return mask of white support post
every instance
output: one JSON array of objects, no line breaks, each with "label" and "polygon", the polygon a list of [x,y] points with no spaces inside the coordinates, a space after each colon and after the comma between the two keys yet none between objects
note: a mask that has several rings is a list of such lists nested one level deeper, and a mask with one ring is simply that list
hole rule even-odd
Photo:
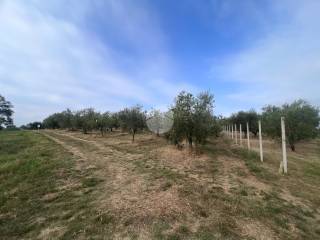
[{"label": "white support post", "polygon": [[[285,128],[285,124],[284,117],[281,117],[281,123],[282,139],[282,147],[283,159],[282,166],[283,168],[281,169],[286,175],[287,171],[287,160],[286,145],[286,141]],[[280,166],[281,168],[281,165]]]},{"label": "white support post", "polygon": [[261,126],[261,122],[259,119],[258,123],[259,127],[259,137],[260,151],[260,157],[262,163],[263,161],[263,155],[262,140],[262,135]]},{"label": "white support post", "polygon": [[240,144],[242,147],[242,125],[240,123]]},{"label": "white support post", "polygon": [[232,133],[232,140],[234,137],[234,130],[233,125],[231,125]]},{"label": "white support post", "polygon": [[249,124],[247,121],[247,140],[248,150],[250,150],[250,133],[249,128]]},{"label": "white support post", "polygon": [[235,123],[235,142],[237,145],[237,125]]}]

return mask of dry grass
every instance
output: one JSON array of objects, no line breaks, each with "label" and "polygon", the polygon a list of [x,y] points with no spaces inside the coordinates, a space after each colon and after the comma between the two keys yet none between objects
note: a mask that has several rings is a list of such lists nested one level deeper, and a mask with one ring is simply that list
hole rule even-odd
[{"label": "dry grass", "polygon": [[81,173],[81,178],[65,178],[57,172],[59,185],[54,192],[48,192],[42,196],[42,201],[48,203],[57,201],[63,191],[72,191],[75,196],[89,196],[90,202],[76,214],[65,209],[60,215],[68,215],[72,225],[63,225],[58,221],[45,226],[38,235],[39,239],[62,238],[68,239],[72,236],[78,239],[94,238],[99,239],[266,239],[315,239],[320,236],[320,221],[318,205],[320,201],[319,175],[320,163],[319,141],[303,143],[297,147],[298,153],[289,153],[289,176],[278,175],[279,153],[278,144],[267,140],[265,145],[266,157],[264,164],[260,163],[258,156],[253,152],[249,152],[225,139],[214,140],[196,152],[188,149],[178,150],[163,139],[150,134],[140,134],[136,136],[136,141],[132,144],[130,135],[119,132],[108,133],[104,138],[98,134],[83,134],[79,132],[55,131],[47,131],[42,133],[74,155],[74,171]]},{"label": "dry grass", "polygon": [[278,239],[273,231],[271,230],[263,224],[257,221],[249,220],[240,220],[238,224],[241,226],[241,229],[243,237],[251,238],[259,240],[273,240]]}]

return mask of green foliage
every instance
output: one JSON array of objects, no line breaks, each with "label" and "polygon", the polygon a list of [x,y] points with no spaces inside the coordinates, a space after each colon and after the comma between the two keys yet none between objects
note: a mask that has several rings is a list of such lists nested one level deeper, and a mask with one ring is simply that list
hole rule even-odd
[{"label": "green foliage", "polygon": [[96,123],[97,123],[96,127],[98,128],[101,133],[101,135],[105,135],[104,134],[107,130],[109,123],[110,116],[108,112],[101,114],[97,114],[97,119]]},{"label": "green foliage", "polygon": [[0,131],[3,127],[4,126],[9,126],[13,124],[13,121],[12,116],[14,112],[12,111],[13,105],[2,96],[0,94]]},{"label": "green foliage", "polygon": [[176,97],[175,104],[172,109],[174,122],[172,130],[167,134],[168,138],[176,144],[179,144],[182,140],[186,139],[191,147],[193,143],[198,144],[204,144],[208,136],[212,135],[220,131],[216,119],[213,115],[213,107],[214,100],[213,95],[207,92],[201,93],[196,97],[189,93],[183,91]]},{"label": "green foliage", "polygon": [[140,106],[134,106],[136,107],[126,108],[124,109],[117,114],[117,116],[119,119],[121,128],[124,130],[129,131],[132,135],[132,141],[134,141],[135,134],[136,134],[138,130],[142,130],[146,125],[146,117],[144,112],[142,112],[142,107]]},{"label": "green foliage", "polygon": [[195,103],[194,101],[195,101],[194,97],[191,93],[181,92],[177,97],[175,103],[175,105],[172,110],[173,114],[174,122],[172,130],[172,137],[175,143],[181,142],[183,139],[187,139],[190,145],[192,145],[192,137],[194,124],[192,116],[193,114],[193,107]]},{"label": "green foliage", "polygon": [[246,127],[246,124],[249,123],[249,130],[256,136],[258,132],[258,125],[259,115],[255,110],[251,109],[251,110],[246,112],[244,111],[239,111],[238,113],[232,114],[232,115],[229,119],[229,124],[235,124],[240,125],[240,124],[244,127]]},{"label": "green foliage", "polygon": [[97,128],[101,133],[103,136],[105,132],[109,130],[109,131],[113,131],[114,128],[118,128],[119,126],[119,121],[117,116],[116,115],[109,112],[106,112],[102,114],[97,114],[97,124],[96,126]]},{"label": "green foliage", "polygon": [[40,122],[35,121],[37,122],[32,122],[25,125],[21,126],[22,129],[33,130],[41,129],[43,128],[43,124]]},{"label": "green foliage", "polygon": [[[117,114],[113,114],[109,112],[101,113],[97,112],[92,108],[85,109],[73,112],[69,109],[59,113],[55,113],[47,117],[43,122],[43,127],[53,129],[63,129],[78,130],[76,129],[82,130],[85,134],[89,131],[95,130],[99,130],[103,134],[108,130],[112,131],[113,128],[119,128],[119,122]],[[30,129],[34,129],[26,125],[25,128]]]},{"label": "green foliage", "polygon": [[79,111],[75,114],[77,119],[76,123],[78,128],[82,129],[83,133],[85,133],[86,135],[87,132],[97,128],[97,124],[99,116],[100,115],[96,112],[95,112],[93,108],[88,108]]},{"label": "green foliage", "polygon": [[74,127],[73,123],[74,119],[73,120],[74,116],[70,109],[68,109],[60,113],[55,113],[46,118],[43,122],[44,127],[47,128],[53,128],[51,129],[61,128],[65,129],[68,128],[72,128]]},{"label": "green foliage", "polygon": [[197,98],[196,97],[194,103],[193,122],[194,122],[193,133],[195,141],[198,144],[204,144],[208,136],[211,135],[214,128],[217,125],[213,116],[213,107],[214,99],[213,95],[207,92],[203,92],[205,93],[200,93]]},{"label": "green foliage", "polygon": [[285,104],[280,107],[270,105],[264,108],[262,116],[264,127],[264,131],[270,136],[274,138],[281,138],[281,130],[280,119],[282,115],[285,118],[286,132],[286,138],[292,150],[295,151],[295,144],[299,141],[316,137],[319,125],[320,118],[319,115],[319,109],[311,105],[307,102],[303,100],[297,100],[290,104]]}]

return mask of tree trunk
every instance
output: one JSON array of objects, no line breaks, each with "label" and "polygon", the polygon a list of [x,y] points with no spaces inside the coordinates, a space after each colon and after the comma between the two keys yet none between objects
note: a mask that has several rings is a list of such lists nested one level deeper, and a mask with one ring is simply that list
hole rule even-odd
[{"label": "tree trunk", "polygon": [[188,139],[189,147],[192,147],[192,137],[189,137]]},{"label": "tree trunk", "polygon": [[295,145],[294,144],[290,144],[290,147],[293,152],[295,151]]},{"label": "tree trunk", "polygon": [[132,142],[134,142],[135,136],[135,131],[132,131]]}]

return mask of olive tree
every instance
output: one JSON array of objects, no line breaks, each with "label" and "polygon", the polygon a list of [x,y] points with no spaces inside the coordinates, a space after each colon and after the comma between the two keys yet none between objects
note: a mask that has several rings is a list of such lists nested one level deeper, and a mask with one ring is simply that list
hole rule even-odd
[{"label": "olive tree", "polygon": [[97,128],[98,115],[99,114],[95,112],[93,108],[89,108],[81,110],[75,113],[75,122],[76,126],[78,129],[82,129],[83,133],[87,135],[88,131],[92,131],[92,130]]},{"label": "olive tree", "polygon": [[66,110],[59,113],[55,113],[49,116],[43,120],[43,125],[45,128],[49,128],[56,129],[56,128],[63,129],[73,129],[73,127],[72,123],[74,115],[69,108]]},{"label": "olive tree", "polygon": [[317,136],[317,129],[319,126],[320,117],[319,116],[319,109],[311,105],[307,102],[303,100],[297,100],[290,104],[285,104],[280,107],[274,106],[269,105],[263,109],[262,119],[265,125],[264,130],[268,135],[274,138],[281,138],[280,118],[281,116],[285,117],[286,134],[286,138],[290,147],[292,151],[295,151],[295,144],[299,141],[314,138]]},{"label": "olive tree", "polygon": [[43,125],[45,128],[54,129],[60,128],[58,118],[58,113],[54,113],[43,120]]},{"label": "olive tree", "polygon": [[213,95],[208,92],[201,93],[196,97],[190,93],[183,91],[176,97],[174,106],[172,107],[174,124],[168,136],[175,144],[179,144],[182,140],[186,139],[190,147],[192,147],[193,143],[198,144],[203,144],[206,140],[209,135],[212,135],[216,124],[216,122],[213,116],[213,107],[214,100]]},{"label": "olive tree", "polygon": [[236,124],[238,125],[240,124],[245,127],[247,122],[249,125],[249,131],[255,135],[256,136],[257,136],[258,130],[258,121],[260,116],[259,115],[255,110],[251,109],[250,111],[240,111],[237,113],[232,114],[230,118],[229,119],[229,123],[232,124]]},{"label": "olive tree", "polygon": [[117,114],[117,116],[119,119],[121,128],[128,131],[132,134],[132,142],[134,142],[135,136],[138,130],[142,130],[146,125],[146,118],[145,114],[142,110],[142,106],[135,106],[133,107],[124,109]]},{"label": "olive tree", "polygon": [[193,140],[194,127],[193,114],[193,110],[195,98],[194,97],[191,93],[188,93],[183,91],[177,96],[175,100],[175,104],[172,109],[174,122],[172,130],[171,137],[174,143],[177,144],[183,140],[185,139],[189,142],[189,146],[192,146]]},{"label": "olive tree", "polygon": [[13,124],[13,120],[12,117],[13,113],[14,113],[12,109],[13,109],[13,105],[2,96],[0,94],[0,131],[3,127],[4,126],[9,126]]},{"label": "olive tree", "polygon": [[97,114],[97,124],[96,126],[99,131],[100,130],[102,137],[107,130],[113,131],[112,130],[115,125],[115,119],[111,113],[110,112],[106,112],[102,114]]},{"label": "olive tree", "polygon": [[70,109],[68,109],[62,112],[58,115],[58,119],[57,120],[60,128],[67,129],[72,129],[72,122],[73,114]]},{"label": "olive tree", "polygon": [[214,129],[217,125],[213,116],[214,99],[213,95],[208,92],[203,92],[198,95],[195,99],[194,103],[193,118],[194,125],[193,130],[194,139],[196,144],[204,144],[209,135],[212,135]]}]

